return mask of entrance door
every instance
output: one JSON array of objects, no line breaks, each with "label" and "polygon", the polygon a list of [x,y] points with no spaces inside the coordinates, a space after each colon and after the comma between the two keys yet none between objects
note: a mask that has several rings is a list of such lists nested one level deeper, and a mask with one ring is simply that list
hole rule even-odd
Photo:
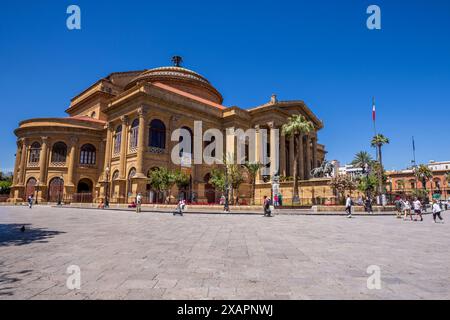
[{"label": "entrance door", "polygon": [[207,173],[204,178],[205,185],[204,186],[205,192],[205,196],[209,204],[214,203],[215,203],[215,189],[213,185],[209,183],[209,181],[211,177],[210,173]]},{"label": "entrance door", "polygon": [[93,184],[91,180],[89,179],[82,179],[78,182],[77,189],[77,193],[73,195],[73,202],[84,203],[91,203],[93,200],[93,193],[92,195],[93,189]]},{"label": "entrance door", "polygon": [[59,178],[60,177],[56,177],[51,180],[49,184],[48,197],[48,201],[51,202],[58,202],[63,200],[63,193],[64,183],[63,179]]},{"label": "entrance door", "polygon": [[25,196],[26,200],[32,194],[34,198],[35,193],[35,189],[36,183],[37,182],[35,178],[29,178],[26,185],[26,192]]}]

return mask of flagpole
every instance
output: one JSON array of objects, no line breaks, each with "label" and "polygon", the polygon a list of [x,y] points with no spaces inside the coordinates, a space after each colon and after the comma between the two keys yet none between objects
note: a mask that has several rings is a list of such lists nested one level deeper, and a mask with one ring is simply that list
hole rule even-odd
[{"label": "flagpole", "polygon": [[373,107],[372,112],[373,123],[374,131],[374,136],[378,135],[377,134],[376,125],[376,114],[375,101],[375,97],[373,97],[372,102],[372,109]]}]

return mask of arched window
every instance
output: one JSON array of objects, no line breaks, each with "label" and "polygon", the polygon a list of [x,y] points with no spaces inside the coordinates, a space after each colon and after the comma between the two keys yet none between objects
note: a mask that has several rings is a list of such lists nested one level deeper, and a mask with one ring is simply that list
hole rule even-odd
[{"label": "arched window", "polygon": [[165,149],[166,132],[166,128],[164,124],[161,120],[157,119],[155,119],[150,122],[149,135],[149,146],[154,148]]},{"label": "arched window", "polygon": [[121,145],[121,141],[122,125],[119,125],[116,129],[114,137],[114,144],[113,153],[116,155],[120,153]]},{"label": "arched window", "polygon": [[441,180],[439,178],[435,178],[433,181],[435,185],[435,189],[436,189],[440,190],[441,188]]},{"label": "arched window", "polygon": [[117,180],[119,177],[119,171],[117,170],[113,173],[112,180]]},{"label": "arched window", "polygon": [[132,192],[132,180],[135,176],[136,174],[136,170],[135,168],[131,168],[128,175],[127,184],[127,193],[129,197]]},{"label": "arched window", "polygon": [[36,142],[34,142],[31,146],[30,150],[29,159],[29,163],[34,164],[35,164],[39,163],[40,157],[41,146],[40,143]]},{"label": "arched window", "polygon": [[138,137],[139,123],[139,119],[135,119],[132,123],[130,133],[130,146],[129,144],[130,151],[136,151],[138,143]]},{"label": "arched window", "polygon": [[51,162],[56,163],[65,163],[66,161],[67,151],[67,147],[65,143],[63,142],[58,142],[53,145],[52,152]]},{"label": "arched window", "polygon": [[32,178],[29,178],[26,184],[26,193],[25,195],[28,199],[28,196],[33,195],[33,197],[35,193],[35,189],[37,182],[37,181],[34,177],[30,177]]},{"label": "arched window", "polygon": [[91,144],[86,144],[82,146],[80,150],[80,164],[94,165],[96,162],[96,148]]}]

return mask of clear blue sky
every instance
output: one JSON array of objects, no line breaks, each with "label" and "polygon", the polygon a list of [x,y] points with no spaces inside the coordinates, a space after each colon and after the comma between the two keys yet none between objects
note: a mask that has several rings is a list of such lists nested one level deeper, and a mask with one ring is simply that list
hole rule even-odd
[{"label": "clear blue sky", "polygon": [[[210,1],[136,1],[39,0],[2,2],[0,14],[0,104],[2,112],[0,132],[0,166],[3,170],[13,168],[16,139],[13,132],[20,120],[36,117],[63,116],[70,99],[98,79],[112,72],[151,68],[170,64],[170,57],[176,54],[184,56],[184,66],[203,74],[223,93],[225,105],[236,105],[246,108],[267,102],[272,93],[276,93],[280,100],[303,99],[326,124],[318,139],[328,147],[328,159],[337,159],[344,163],[350,161],[358,150],[366,150],[374,154],[368,143],[373,133],[371,118],[371,98],[376,95],[379,131],[391,139],[391,144],[383,150],[386,169],[399,169],[411,164],[411,135],[416,136],[417,158],[421,163],[430,160],[450,160],[449,126],[450,110],[450,1],[299,1]],[[82,31],[69,31],[66,27],[66,9],[71,4],[80,5],[82,13]],[[366,27],[366,9],[371,3],[381,6],[382,30],[369,31]]]}]

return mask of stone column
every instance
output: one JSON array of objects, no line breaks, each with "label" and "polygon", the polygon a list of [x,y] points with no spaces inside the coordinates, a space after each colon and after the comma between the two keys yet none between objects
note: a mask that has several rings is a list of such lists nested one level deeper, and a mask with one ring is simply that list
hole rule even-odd
[{"label": "stone column", "polygon": [[172,162],[171,157],[171,153],[174,147],[178,142],[179,141],[172,141],[171,138],[172,132],[177,129],[178,125],[177,126],[178,121],[179,123],[180,117],[176,115],[174,115],[170,117],[169,123],[169,127],[166,133],[166,148],[168,151],[168,155],[169,159],[168,166],[169,169],[178,169],[181,167]]},{"label": "stone column", "polygon": [[272,122],[271,121],[268,125],[270,129],[270,174],[272,178],[275,174],[279,173],[279,140],[279,129],[274,126],[276,125]]},{"label": "stone column", "polygon": [[20,165],[20,170],[19,185],[21,185],[21,186],[25,185],[25,174],[26,170],[27,154],[27,142],[26,138],[23,138],[21,139],[22,143],[22,147]]},{"label": "stone column", "polygon": [[[262,156],[262,144],[261,137],[260,126],[259,125],[255,125],[255,151],[254,149],[255,155],[255,162],[263,164],[262,163],[261,154]],[[262,180],[261,178],[261,174],[262,168],[261,168],[256,176],[256,182],[258,183]]]},{"label": "stone column", "polygon": [[40,166],[39,181],[40,185],[46,185],[47,183],[47,178],[48,158],[48,137],[44,136],[42,138],[41,136],[42,142],[40,154],[39,165]]},{"label": "stone column", "polygon": [[106,178],[105,176],[106,168],[110,167],[111,158],[112,152],[112,148],[113,142],[112,144],[113,136],[113,127],[112,125],[109,121],[106,126],[107,133],[106,138],[105,154],[104,158],[103,175],[103,180],[107,179]]},{"label": "stone column", "polygon": [[16,143],[17,147],[16,152],[16,156],[14,170],[13,177],[14,185],[17,185],[19,182],[19,170],[21,159],[21,150],[22,146],[21,144],[21,140],[17,140]]},{"label": "stone column", "polygon": [[123,180],[126,179],[126,166],[127,162],[126,160],[128,144],[127,139],[128,141],[128,117],[124,115],[121,119],[122,123],[121,143],[120,162],[120,167],[119,178]]},{"label": "stone column", "polygon": [[305,175],[305,179],[309,179],[310,178],[311,166],[311,139],[310,135],[306,135],[306,142],[304,147],[305,149],[306,158],[306,162],[305,171],[306,169]]},{"label": "stone column", "polygon": [[136,173],[135,178],[146,178],[146,176],[144,172],[144,162],[146,150],[145,138],[146,128],[145,109],[142,107],[138,109],[139,120],[138,139],[137,158]]},{"label": "stone column", "polygon": [[[295,150],[295,146],[294,137],[291,135],[289,138],[289,161],[290,165],[289,172],[290,176],[293,176],[294,174],[294,164]],[[298,174],[298,171],[297,172]]]},{"label": "stone column", "polygon": [[318,166],[317,161],[317,136],[314,136],[312,139],[312,156],[313,168],[316,168]]},{"label": "stone column", "polygon": [[70,151],[68,165],[67,183],[64,184],[68,187],[73,187],[74,185],[74,180],[73,182],[74,174],[74,170],[76,162],[76,145],[78,141],[78,137],[73,136],[71,137],[70,138]]},{"label": "stone column", "polygon": [[303,142],[304,136],[304,135],[301,134],[299,138],[299,144],[297,147],[297,151],[299,154],[299,158],[298,169],[300,180],[302,180],[306,179],[305,168],[305,161],[304,163],[305,155],[305,147]]},{"label": "stone column", "polygon": [[280,146],[279,150],[280,158],[280,175],[284,176],[288,175],[286,173],[286,154],[285,139],[286,139],[285,135],[281,132],[280,141]]}]

